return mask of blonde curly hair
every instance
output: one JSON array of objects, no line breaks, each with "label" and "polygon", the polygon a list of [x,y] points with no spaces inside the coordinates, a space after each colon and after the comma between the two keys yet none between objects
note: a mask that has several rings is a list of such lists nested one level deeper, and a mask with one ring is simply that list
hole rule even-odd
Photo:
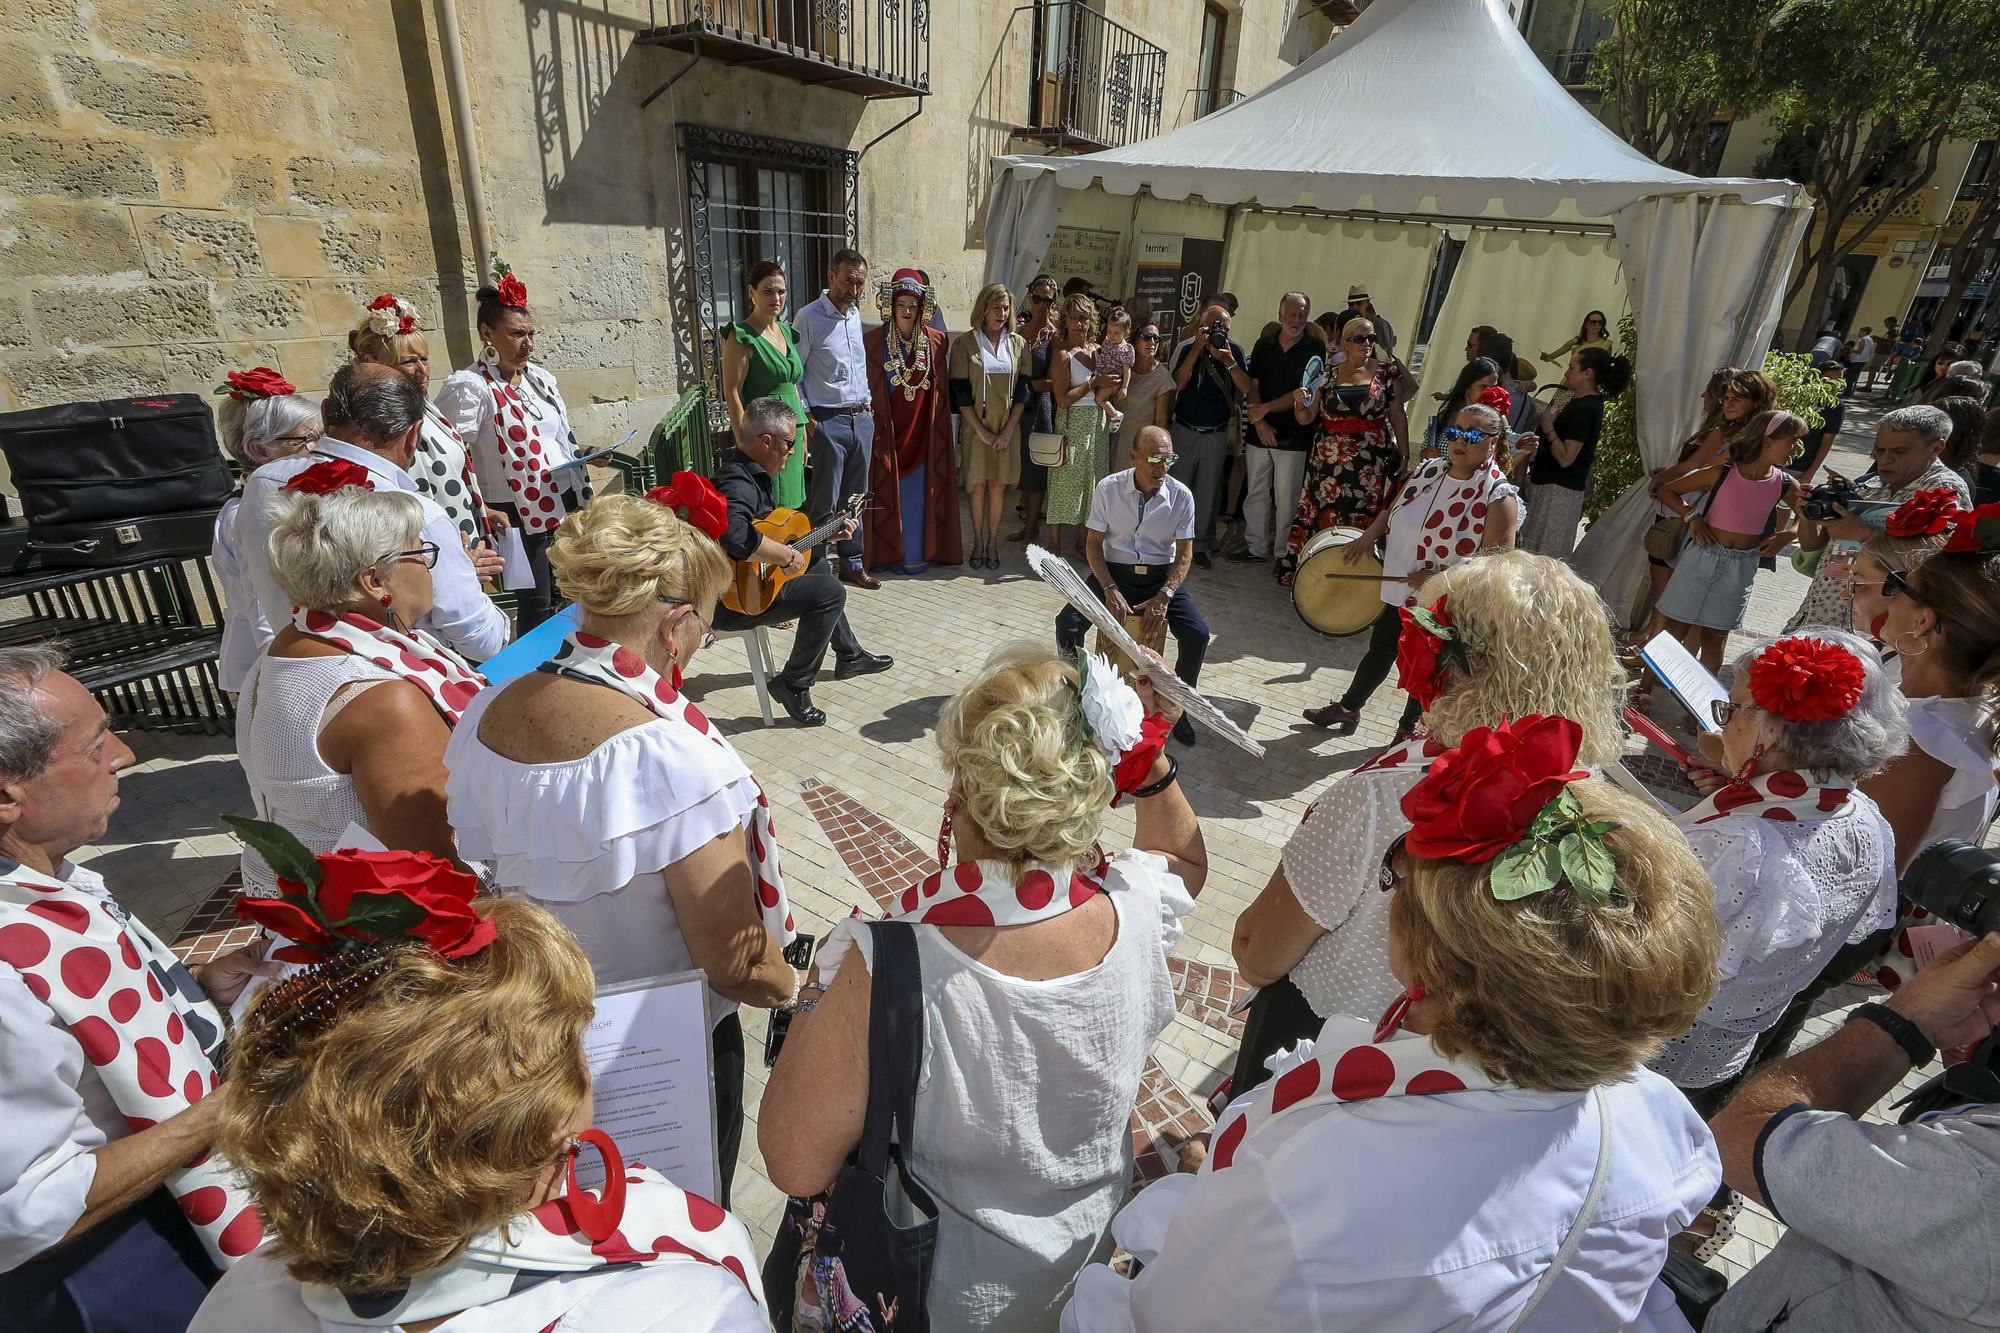
[{"label": "blonde curly hair", "polygon": [[1110,760],[1083,735],[1079,711],[1077,667],[1040,643],[1022,642],[1003,646],[989,658],[978,677],[943,708],[935,738],[946,770],[952,773],[959,811],[972,821],[999,857],[1018,867],[1034,862],[1066,864],[1093,861],[1103,817],[1114,796]]},{"label": "blonde curly hair", "polygon": [[398,1291],[416,1275],[450,1262],[472,1238],[515,1216],[558,1154],[562,1136],[590,1089],[581,1038],[594,1013],[595,982],[587,959],[569,931],[546,910],[523,899],[481,898],[473,909],[496,925],[496,940],[479,954],[452,962],[414,943],[394,946],[388,969],[326,1023],[283,1029],[289,1009],[255,1005],[236,1034],[221,1100],[216,1146],[245,1177],[272,1237],[272,1253],[296,1279],[357,1292]]},{"label": "blonde curly hair", "polygon": [[1596,768],[1618,760],[1624,745],[1623,711],[1629,680],[1615,653],[1607,610],[1593,587],[1560,561],[1519,551],[1501,551],[1474,556],[1425,582],[1419,598],[1427,606],[1448,595],[1448,615],[1465,643],[1470,675],[1462,678],[1454,668],[1446,677],[1443,694],[1426,711],[1426,722],[1439,741],[1454,746],[1472,729],[1531,714],[1559,715],[1575,720],[1584,730],[1580,761]]},{"label": "blonde curly hair", "polygon": [[665,507],[633,495],[605,494],[563,520],[548,551],[556,587],[589,616],[618,619],[640,613],[666,597],[699,605],[720,595],[730,580],[731,565],[716,542]]},{"label": "blonde curly hair", "polygon": [[1585,779],[1571,785],[1588,818],[1616,823],[1606,841],[1617,869],[1617,894],[1609,905],[1592,904],[1564,881],[1547,891],[1510,901],[1495,899],[1487,882],[1492,865],[1414,859],[1389,903],[1393,947],[1438,1008],[1430,1040],[1447,1057],[1465,1057],[1493,1078],[1540,1091],[1577,1091],[1624,1079],[1690,1026],[1716,993],[1722,931],[1709,878],[1683,836],[1658,810],[1599,779]]}]

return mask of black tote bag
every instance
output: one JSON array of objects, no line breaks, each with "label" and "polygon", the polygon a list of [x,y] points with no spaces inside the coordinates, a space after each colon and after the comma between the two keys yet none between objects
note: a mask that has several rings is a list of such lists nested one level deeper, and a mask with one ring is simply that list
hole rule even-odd
[{"label": "black tote bag", "polygon": [[933,1268],[938,1213],[933,1199],[909,1171],[902,1152],[914,1134],[914,1101],[923,1051],[921,971],[913,926],[907,923],[869,923],[874,943],[869,1042],[870,1077],[867,1110],[861,1142],[845,1163],[831,1190],[812,1199],[790,1199],[761,1276],[775,1329],[788,1332],[803,1287],[819,1305],[825,1326],[860,1333],[929,1333],[927,1291]]}]

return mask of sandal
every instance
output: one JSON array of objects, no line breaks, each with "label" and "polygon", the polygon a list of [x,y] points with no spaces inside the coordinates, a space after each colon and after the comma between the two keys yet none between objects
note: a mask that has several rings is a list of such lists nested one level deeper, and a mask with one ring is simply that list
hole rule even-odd
[{"label": "sandal", "polygon": [[1344,735],[1352,733],[1358,724],[1359,718],[1358,710],[1349,709],[1335,701],[1319,708],[1305,710],[1303,714],[1306,721],[1316,727],[1333,731],[1337,734]]}]

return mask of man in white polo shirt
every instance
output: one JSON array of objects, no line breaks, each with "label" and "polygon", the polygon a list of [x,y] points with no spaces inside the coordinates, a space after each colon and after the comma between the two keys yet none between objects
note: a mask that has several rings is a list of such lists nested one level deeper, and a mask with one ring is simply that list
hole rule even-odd
[{"label": "man in white polo shirt", "polygon": [[[1193,560],[1196,506],[1192,490],[1169,474],[1175,460],[1173,439],[1167,430],[1154,426],[1140,430],[1130,452],[1131,467],[1107,477],[1097,486],[1086,525],[1086,556],[1090,572],[1089,585],[1116,616],[1143,615],[1149,636],[1163,620],[1178,644],[1174,673],[1190,687],[1196,684],[1211,634],[1191,595],[1183,587]],[[1082,646],[1089,625],[1084,615],[1068,606],[1057,616],[1057,645],[1068,654]],[[1186,745],[1195,743],[1192,725],[1184,717],[1175,726],[1174,737]]]}]

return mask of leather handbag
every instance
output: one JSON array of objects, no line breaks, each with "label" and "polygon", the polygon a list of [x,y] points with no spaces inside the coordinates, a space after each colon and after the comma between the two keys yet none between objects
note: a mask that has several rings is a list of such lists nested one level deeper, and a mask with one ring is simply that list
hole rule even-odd
[{"label": "leather handbag", "polygon": [[929,1333],[927,1293],[934,1263],[938,1210],[934,1200],[910,1172],[905,1155],[914,1135],[914,1103],[923,1051],[921,970],[913,925],[901,922],[868,923],[874,943],[870,1025],[868,1106],[861,1139],[829,1191],[812,1199],[790,1199],[761,1275],[773,1323],[777,1330],[892,1328],[898,1333]]},{"label": "leather handbag", "polygon": [[1642,546],[1648,555],[1662,561],[1672,561],[1678,554],[1684,542],[1689,524],[1687,519],[1667,514],[1659,518],[1647,529],[1642,538]]},{"label": "leather handbag", "polygon": [[1042,432],[1031,432],[1028,439],[1029,460],[1037,465],[1050,468],[1065,466],[1068,461],[1068,438],[1065,434]]}]

